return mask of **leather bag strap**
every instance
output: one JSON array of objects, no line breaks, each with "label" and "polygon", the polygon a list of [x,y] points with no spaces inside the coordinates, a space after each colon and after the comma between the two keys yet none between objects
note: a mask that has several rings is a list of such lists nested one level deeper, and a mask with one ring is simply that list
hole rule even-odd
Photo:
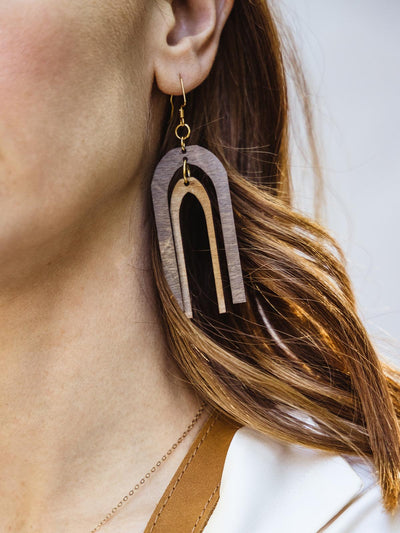
[{"label": "leather bag strap", "polygon": [[200,533],[205,527],[218,501],[220,482],[227,452],[232,439],[239,426],[214,413],[203,426],[155,509],[146,528],[144,533]]}]

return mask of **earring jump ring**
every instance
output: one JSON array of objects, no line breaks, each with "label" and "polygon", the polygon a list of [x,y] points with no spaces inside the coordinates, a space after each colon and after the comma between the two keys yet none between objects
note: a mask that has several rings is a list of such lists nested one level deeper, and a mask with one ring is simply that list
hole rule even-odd
[{"label": "earring jump ring", "polygon": [[[188,124],[184,123],[180,123],[176,126],[175,131],[175,133],[176,137],[182,141],[182,140],[186,140],[190,136],[191,132],[190,126]],[[186,135],[182,135],[182,136],[178,134],[179,128],[183,128],[186,127],[186,131],[187,129]]]}]

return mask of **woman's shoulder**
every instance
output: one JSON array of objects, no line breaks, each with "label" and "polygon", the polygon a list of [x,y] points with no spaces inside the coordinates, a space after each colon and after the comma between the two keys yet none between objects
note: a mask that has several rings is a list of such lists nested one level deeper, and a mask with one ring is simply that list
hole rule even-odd
[{"label": "woman's shoulder", "polygon": [[400,511],[393,517],[383,510],[380,491],[373,468],[362,460],[315,450],[299,445],[285,444],[244,426],[235,432],[226,456],[220,487],[220,498],[203,533],[264,533],[315,533],[325,531],[329,533],[391,533],[400,532]]}]

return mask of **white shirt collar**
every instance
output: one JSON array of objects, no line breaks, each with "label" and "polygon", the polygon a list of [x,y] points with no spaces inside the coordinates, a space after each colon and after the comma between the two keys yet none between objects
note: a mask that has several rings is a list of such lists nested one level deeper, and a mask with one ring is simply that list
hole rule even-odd
[{"label": "white shirt collar", "polygon": [[203,533],[315,533],[320,529],[362,490],[363,482],[361,478],[343,457],[296,445],[282,444],[248,428],[241,428],[235,433],[227,454],[220,489],[220,499]]}]

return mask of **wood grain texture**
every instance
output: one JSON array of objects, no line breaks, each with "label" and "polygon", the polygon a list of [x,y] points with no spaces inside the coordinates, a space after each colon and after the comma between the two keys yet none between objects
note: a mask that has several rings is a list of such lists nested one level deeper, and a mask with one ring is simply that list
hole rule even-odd
[{"label": "wood grain texture", "polygon": [[178,180],[173,190],[170,201],[170,210],[173,233],[175,243],[178,266],[180,277],[182,294],[185,314],[189,317],[192,317],[192,308],[184,254],[179,214],[183,198],[186,194],[191,193],[197,198],[201,205],[205,216],[206,222],[207,232],[209,240],[218,306],[219,313],[225,313],[226,309],[217,245],[213,216],[211,203],[207,192],[202,184],[196,178],[191,177],[187,186],[182,179]]},{"label": "wood grain texture", "polygon": [[246,298],[239,253],[227,174],[225,169],[217,157],[205,148],[197,145],[188,145],[184,155],[180,147],[170,150],[159,162],[155,170],[151,185],[151,191],[159,245],[164,274],[173,294],[182,309],[184,309],[182,291],[169,208],[168,193],[169,184],[176,171],[183,165],[183,156],[187,157],[189,166],[193,165],[199,167],[211,180],[215,188],[221,224],[232,299],[233,304],[245,302]]}]

